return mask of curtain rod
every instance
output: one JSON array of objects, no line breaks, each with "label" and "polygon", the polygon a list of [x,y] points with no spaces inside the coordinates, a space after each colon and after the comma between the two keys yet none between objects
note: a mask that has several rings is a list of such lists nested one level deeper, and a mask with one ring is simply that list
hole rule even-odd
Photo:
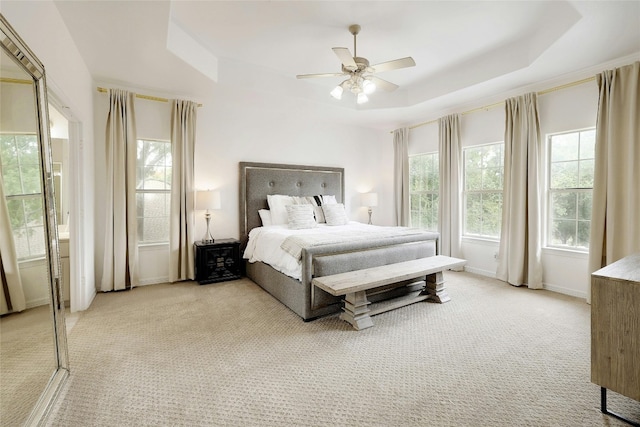
[{"label": "curtain rod", "polygon": [[[561,85],[537,92],[537,95],[543,95],[567,88],[575,86],[589,82],[594,81],[596,77],[592,76],[584,79]],[[461,115],[465,115],[476,112],[480,111],[484,111],[503,105],[505,101],[502,101],[476,108],[460,113]],[[435,123],[439,120],[437,119],[431,120],[407,127],[411,130],[423,126],[434,123]],[[391,130],[390,133],[394,133]]]},{"label": "curtain rod", "polygon": [[33,84],[33,80],[20,79],[12,78],[8,78],[2,77],[4,78],[0,78],[0,82],[5,83],[25,84]]},{"label": "curtain rod", "polygon": [[[166,98],[157,97],[153,96],[145,95],[135,93],[136,98],[160,102],[169,102],[170,100]],[[98,92],[104,93],[108,93],[108,89],[100,87],[97,87]],[[202,106],[202,104],[197,104],[198,108]]]}]

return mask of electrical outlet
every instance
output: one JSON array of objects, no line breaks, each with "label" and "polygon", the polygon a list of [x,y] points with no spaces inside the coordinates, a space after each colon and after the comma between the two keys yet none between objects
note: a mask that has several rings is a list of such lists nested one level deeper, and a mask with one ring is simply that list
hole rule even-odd
[{"label": "electrical outlet", "polygon": [[494,253],[494,259],[498,260],[499,258],[499,252],[497,251],[495,252]]}]

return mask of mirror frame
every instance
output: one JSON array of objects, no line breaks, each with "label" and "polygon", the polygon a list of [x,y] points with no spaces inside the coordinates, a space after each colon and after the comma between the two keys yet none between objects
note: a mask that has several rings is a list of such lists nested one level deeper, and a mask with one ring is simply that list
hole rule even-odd
[{"label": "mirror frame", "polygon": [[64,302],[62,293],[61,272],[56,214],[54,194],[52,161],[45,70],[43,65],[7,21],[0,13],[0,44],[5,52],[10,56],[14,57],[21,66],[33,79],[33,84],[38,125],[38,135],[40,152],[41,174],[41,181],[43,192],[43,205],[44,225],[47,245],[45,245],[48,259],[49,294],[54,338],[55,365],[53,373],[50,379],[24,425],[39,425],[44,421],[50,410],[56,397],[69,374]]}]

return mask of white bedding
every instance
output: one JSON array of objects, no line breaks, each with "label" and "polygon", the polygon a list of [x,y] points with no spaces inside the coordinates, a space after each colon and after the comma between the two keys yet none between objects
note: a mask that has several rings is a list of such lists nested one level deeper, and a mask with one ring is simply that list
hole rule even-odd
[{"label": "white bedding", "polygon": [[349,242],[359,240],[420,233],[425,231],[403,227],[387,227],[371,225],[350,221],[347,225],[337,226],[329,226],[325,224],[318,224],[316,228],[302,229],[291,229],[286,225],[277,225],[252,229],[249,234],[249,239],[243,257],[250,262],[262,262],[270,265],[277,270],[300,281],[301,275],[301,266],[300,255],[302,248],[316,245]]}]

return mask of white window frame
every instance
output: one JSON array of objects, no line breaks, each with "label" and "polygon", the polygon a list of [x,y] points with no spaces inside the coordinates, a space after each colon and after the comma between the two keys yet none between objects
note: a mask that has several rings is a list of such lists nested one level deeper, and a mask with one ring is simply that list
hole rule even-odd
[{"label": "white window frame", "polygon": [[[493,241],[498,242],[500,239],[500,231],[497,235],[479,234],[475,234],[467,232],[467,198],[469,194],[480,194],[482,198],[486,195],[500,194],[503,198],[504,182],[504,141],[498,141],[489,143],[463,147],[462,166],[463,175],[462,190],[463,194],[462,219],[462,237],[465,239]],[[483,189],[467,191],[467,154],[470,150],[497,145],[502,145],[502,158],[499,166],[502,168],[502,186],[499,190],[495,189]],[[500,225],[498,228],[501,229],[502,213],[502,207],[501,205],[500,217],[496,219]],[[482,170],[487,168],[479,168]],[[480,222],[483,222],[482,217]]]},{"label": "white window frame", "polygon": [[[151,194],[162,194],[171,196],[171,188],[159,189],[150,189],[136,188],[136,217],[139,225],[141,218],[143,222],[147,218],[153,218],[141,216],[138,210],[138,195]],[[158,240],[142,240],[140,231],[140,227],[138,227],[138,245],[143,246],[164,245],[169,243],[169,235],[167,234],[166,239]],[[151,138],[137,138],[137,151],[141,150],[139,144],[148,142],[168,144],[169,148],[171,147],[171,141]],[[143,164],[136,163],[136,167],[137,173],[146,166],[143,158]],[[170,219],[170,212],[167,212],[166,218],[168,226]],[[136,182],[140,181],[138,176]],[[163,167],[167,167],[166,163]],[[172,165],[170,167],[172,170]]]},{"label": "white window frame", "polygon": [[[596,127],[591,127],[579,129],[553,133],[546,135],[546,183],[545,188],[547,193],[545,200],[546,205],[545,210],[545,249],[549,249],[582,253],[588,253],[588,244],[586,247],[574,245],[570,245],[552,244],[553,220],[553,198],[554,194],[567,193],[577,193],[576,204],[580,194],[593,194],[593,187],[573,187],[551,188],[552,158],[552,139],[554,136],[578,133],[579,152],[581,147],[580,133],[591,131],[594,132],[594,139]],[[575,217],[576,237],[578,234],[578,223],[586,221],[577,219],[579,209],[576,205],[576,219]],[[578,175],[580,169],[581,161],[591,160],[595,160],[595,149],[594,152],[594,157],[567,161],[578,161]],[[589,226],[591,220],[589,219]]]},{"label": "white window frame", "polygon": [[[438,168],[436,176],[438,176],[437,188],[429,190],[413,191],[410,190],[410,222],[411,226],[423,229],[429,231],[438,231],[439,226],[438,222],[439,192],[440,183],[439,180],[439,154],[436,150],[436,152],[413,154],[409,156],[410,163],[411,165],[411,159],[416,157],[427,156],[433,157]],[[413,215],[414,207],[412,206],[411,201],[415,195],[430,197],[433,206],[434,195],[436,198],[436,206],[435,213],[431,213],[432,222],[435,224],[435,228],[431,227],[432,228],[423,227],[422,224],[413,224]],[[421,211],[422,206],[421,203],[417,210]],[[420,218],[423,216],[419,213]]]}]

